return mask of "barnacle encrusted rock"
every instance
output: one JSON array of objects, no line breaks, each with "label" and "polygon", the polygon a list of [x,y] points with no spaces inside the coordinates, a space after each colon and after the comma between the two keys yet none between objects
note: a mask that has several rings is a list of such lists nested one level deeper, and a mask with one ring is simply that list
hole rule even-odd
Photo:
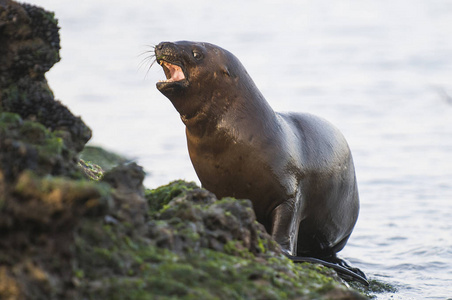
[{"label": "barnacle encrusted rock", "polygon": [[54,96],[48,85],[44,75],[54,64],[60,60],[59,52],[60,46],[59,30],[58,23],[53,14],[35,6],[24,4],[20,5],[10,0],[0,0],[0,110],[17,113],[25,120],[37,121],[64,139],[68,146],[80,152],[91,136],[91,131],[79,118],[74,116],[64,105],[54,99]]},{"label": "barnacle encrusted rock", "polygon": [[77,293],[72,282],[73,277],[72,264],[74,259],[73,244],[73,233],[81,218],[104,215],[113,205],[109,184],[85,181],[77,165],[79,152],[91,135],[90,129],[63,105],[55,100],[44,75],[59,59],[59,39],[57,22],[53,14],[37,7],[6,0],[0,0],[0,299],[62,299],[75,298]]}]

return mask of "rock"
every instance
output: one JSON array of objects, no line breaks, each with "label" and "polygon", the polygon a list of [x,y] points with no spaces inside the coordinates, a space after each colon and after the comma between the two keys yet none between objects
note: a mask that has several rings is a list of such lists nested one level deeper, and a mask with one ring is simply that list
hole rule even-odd
[{"label": "rock", "polygon": [[78,166],[86,178],[97,181],[103,178],[104,172],[104,170],[98,165],[94,164],[90,162],[86,162],[82,159],[80,159],[78,165]]},{"label": "rock", "polygon": [[71,112],[63,105],[59,101],[55,101],[53,94],[48,85],[44,75],[54,64],[60,60],[59,52],[60,44],[58,23],[53,14],[35,6],[24,4],[20,5],[10,0],[0,0],[0,63],[0,110],[19,114],[25,120],[37,121],[63,139],[68,147],[78,152],[82,150],[84,145],[91,138],[91,130],[77,117],[73,116]]},{"label": "rock", "polygon": [[120,165],[105,173],[102,181],[108,183],[113,188],[112,195],[114,199],[116,208],[112,216],[123,222],[126,222],[138,228],[144,225],[146,219],[147,207],[147,202],[144,196],[144,191],[143,182],[145,175],[143,168],[135,163],[124,165]]},{"label": "rock", "polygon": [[146,214],[147,222],[143,229],[138,230],[128,222],[99,220],[91,220],[81,225],[76,237],[78,283],[83,296],[89,299],[297,299],[365,299],[365,297],[341,284],[333,271],[323,267],[307,264],[294,264],[281,254],[279,247],[265,231],[262,225],[257,223],[249,201],[229,198],[219,200],[211,193],[191,183],[177,181],[153,190],[146,190],[145,195],[149,205],[149,210]]},{"label": "rock", "polygon": [[97,146],[91,146],[87,145],[80,154],[80,158],[89,163],[95,161],[97,165],[101,167],[102,170],[107,171],[111,170],[112,168],[122,164],[128,164],[132,160]]},{"label": "rock", "polygon": [[251,202],[247,200],[239,200],[231,198],[225,198],[219,201],[213,194],[203,189],[195,188],[191,190],[187,188],[182,194],[174,198],[162,207],[156,218],[149,223],[151,239],[155,241],[158,246],[166,248],[180,254],[189,249],[207,248],[232,254],[245,254],[251,256],[259,256],[270,253],[277,255],[281,254],[280,248],[265,231],[264,227],[256,221]]},{"label": "rock", "polygon": [[72,265],[74,261],[74,232],[81,218],[102,217],[114,204],[110,193],[111,187],[104,183],[96,183],[83,180],[78,166],[78,153],[92,134],[89,128],[53,97],[44,75],[59,59],[59,39],[57,22],[51,13],[37,7],[6,0],[0,0],[0,194],[0,299],[75,299],[77,292],[74,288]]},{"label": "rock", "polygon": [[75,150],[68,147],[62,138],[53,133],[40,123],[28,120],[23,120],[19,114],[8,112],[0,112],[0,165],[3,175],[5,181],[12,182],[25,170],[31,170],[40,175],[63,175],[76,178],[81,176],[77,168],[77,154]]}]

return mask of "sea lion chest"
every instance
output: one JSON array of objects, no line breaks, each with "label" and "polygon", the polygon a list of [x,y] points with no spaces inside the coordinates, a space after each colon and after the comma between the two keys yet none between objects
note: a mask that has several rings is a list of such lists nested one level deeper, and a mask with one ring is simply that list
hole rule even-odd
[{"label": "sea lion chest", "polygon": [[250,199],[253,203],[253,207],[257,218],[268,230],[271,226],[270,215],[274,208],[289,198],[295,191],[290,191],[290,174],[281,169],[285,164],[284,151],[274,136],[268,136],[263,128],[256,128],[257,124],[252,122],[242,123],[238,121],[234,123],[230,122],[226,124],[234,124],[238,126],[217,126],[215,130],[201,137],[191,134],[188,127],[186,131],[188,147],[190,158],[203,187],[214,193],[219,198],[228,196],[232,197]]}]

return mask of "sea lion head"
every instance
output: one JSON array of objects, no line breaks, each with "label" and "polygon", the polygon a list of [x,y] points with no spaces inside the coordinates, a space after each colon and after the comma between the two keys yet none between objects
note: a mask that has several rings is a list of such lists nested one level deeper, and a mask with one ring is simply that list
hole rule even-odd
[{"label": "sea lion head", "polygon": [[236,84],[238,75],[244,68],[235,56],[230,52],[212,44],[207,43],[183,41],[176,42],[163,42],[155,46],[155,54],[156,60],[163,68],[167,80],[159,81],[156,85],[158,90],[166,96],[173,104],[183,118],[188,118],[206,109],[207,106],[222,99],[228,101],[221,94],[228,90]]}]

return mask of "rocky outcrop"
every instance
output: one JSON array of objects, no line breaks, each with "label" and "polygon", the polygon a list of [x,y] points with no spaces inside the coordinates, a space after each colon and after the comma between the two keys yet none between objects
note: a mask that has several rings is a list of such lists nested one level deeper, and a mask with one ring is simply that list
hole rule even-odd
[{"label": "rocky outcrop", "polygon": [[73,284],[74,239],[73,233],[81,218],[101,216],[111,207],[110,185],[85,181],[78,167],[78,153],[91,136],[91,131],[79,118],[74,116],[65,106],[55,100],[44,75],[59,59],[59,39],[57,22],[52,13],[36,7],[11,1],[0,0],[0,275],[0,299],[59,299],[72,298],[78,294]]},{"label": "rocky outcrop", "polygon": [[250,201],[230,198],[217,199],[213,194],[190,183],[180,181],[152,190],[143,188],[144,171],[134,163],[120,165],[104,173],[86,157],[80,163],[79,153],[91,136],[91,130],[53,96],[44,75],[59,59],[58,23],[53,14],[37,7],[6,0],[0,1],[0,299],[283,299],[362,299],[361,295],[345,286],[332,270],[311,264],[294,264],[282,255],[279,247],[257,222]]},{"label": "rocky outcrop", "polygon": [[64,139],[66,145],[78,151],[82,150],[84,145],[91,138],[91,130],[82,122],[80,118],[76,117],[63,105],[59,101],[55,101],[54,96],[48,85],[44,75],[54,64],[60,60],[59,52],[60,46],[59,30],[58,23],[53,14],[37,7],[25,4],[20,5],[10,0],[0,0],[0,102],[3,110],[19,114],[25,120],[37,121],[54,132],[58,136]]}]

